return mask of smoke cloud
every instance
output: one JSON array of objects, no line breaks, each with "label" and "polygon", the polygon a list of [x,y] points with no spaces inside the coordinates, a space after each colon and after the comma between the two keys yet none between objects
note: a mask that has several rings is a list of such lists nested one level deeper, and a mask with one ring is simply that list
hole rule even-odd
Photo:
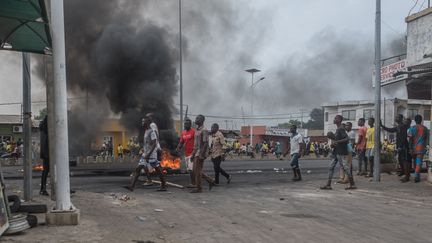
[{"label": "smoke cloud", "polygon": [[[287,29],[275,29],[272,17],[275,5],[254,9],[248,1],[215,0],[183,1],[183,67],[184,103],[189,105],[189,113],[206,115],[241,116],[241,106],[249,107],[250,75],[243,71],[248,68],[264,69],[262,74],[266,79],[255,92],[256,114],[285,112],[306,108],[319,107],[323,102],[371,98],[372,90],[371,80],[373,63],[373,40],[369,37],[347,32],[339,33],[328,27],[316,33],[306,44],[306,50],[296,50],[294,45],[290,52],[271,52],[277,54],[273,60],[262,61],[268,46],[279,46],[272,41],[273,32],[291,31]],[[178,1],[129,1],[75,0],[65,2],[65,18],[69,93],[82,98],[88,92],[91,98],[90,107],[91,120],[85,118],[85,103],[81,102],[72,112],[81,116],[71,125],[73,131],[82,131],[92,137],[104,118],[118,115],[125,126],[136,131],[144,114],[148,112],[155,112],[161,129],[172,129],[172,118],[177,117],[179,106],[173,101],[178,99]],[[383,56],[397,55],[405,52],[401,40],[396,39],[383,44]]]}]

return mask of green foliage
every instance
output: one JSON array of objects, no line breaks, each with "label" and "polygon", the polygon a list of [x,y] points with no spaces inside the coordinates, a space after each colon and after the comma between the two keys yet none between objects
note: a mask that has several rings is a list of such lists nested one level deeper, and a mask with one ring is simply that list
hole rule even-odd
[{"label": "green foliage", "polygon": [[34,116],[34,119],[37,120],[43,120],[44,118],[47,114],[47,108],[44,108],[39,111],[39,115]]},{"label": "green foliage", "polygon": [[[311,119],[306,122],[307,123],[303,122],[303,128],[307,129],[320,130],[324,129],[324,111],[320,108],[314,108],[310,113],[310,117]],[[298,120],[288,120],[290,121],[284,123],[278,124],[278,127],[283,128],[290,128],[290,126],[294,124],[298,127],[301,127],[301,122]]]}]

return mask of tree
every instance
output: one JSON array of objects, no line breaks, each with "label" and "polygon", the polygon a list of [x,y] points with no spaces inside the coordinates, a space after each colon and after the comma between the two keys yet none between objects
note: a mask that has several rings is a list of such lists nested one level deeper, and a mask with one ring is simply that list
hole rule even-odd
[{"label": "tree", "polygon": [[299,129],[301,125],[301,122],[297,120],[290,120],[287,122],[278,124],[278,127],[281,128],[289,128],[293,125],[296,125]]},{"label": "tree", "polygon": [[44,118],[47,114],[47,108],[42,108],[44,109],[39,110],[39,115],[34,116],[34,119],[37,120],[43,120]]},{"label": "tree", "polygon": [[310,115],[311,119],[304,125],[304,128],[311,129],[321,130],[324,129],[324,113],[323,109],[318,108],[314,108],[311,112]]}]

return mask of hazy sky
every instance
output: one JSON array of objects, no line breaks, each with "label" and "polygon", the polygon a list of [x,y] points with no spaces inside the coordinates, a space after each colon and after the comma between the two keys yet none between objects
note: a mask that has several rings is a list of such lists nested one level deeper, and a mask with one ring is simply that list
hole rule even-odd
[{"label": "hazy sky", "polygon": [[[301,108],[319,107],[324,102],[351,99],[367,99],[372,98],[370,71],[373,65],[373,49],[375,10],[375,0],[308,0],[296,1],[274,0],[183,0],[183,32],[186,48],[184,58],[184,103],[189,105],[189,111],[194,114],[225,116],[242,116],[242,106],[246,116],[250,114],[250,75],[242,70],[249,68],[258,68],[263,71],[255,77],[266,77],[255,89],[255,108],[254,113],[259,115],[297,112]],[[389,46],[391,42],[402,42],[406,31],[405,19],[416,0],[382,0],[382,31],[383,57],[389,53],[394,54]],[[22,98],[21,69],[21,53],[2,51],[0,55],[3,65],[0,66],[0,103],[20,102]],[[147,0],[148,4],[143,11],[143,17],[169,29],[174,35],[178,30],[176,0]],[[45,91],[41,81],[33,74],[32,81],[32,99],[36,101],[45,100]],[[0,114],[19,114],[20,105],[0,105]],[[416,12],[428,2],[420,0],[412,12]],[[243,122],[238,119],[228,123],[238,128]],[[224,118],[210,120],[219,122],[225,127]],[[33,105],[34,110],[41,108],[43,104]],[[343,92],[330,92],[341,87]]]}]

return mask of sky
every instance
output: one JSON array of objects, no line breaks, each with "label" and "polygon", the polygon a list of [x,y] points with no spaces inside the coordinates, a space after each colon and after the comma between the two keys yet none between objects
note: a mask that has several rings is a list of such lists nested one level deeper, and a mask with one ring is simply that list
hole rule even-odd
[{"label": "sky", "polygon": [[[262,71],[255,76],[255,80],[265,77],[254,89],[254,115],[274,117],[275,114],[294,114],[290,117],[298,118],[300,109],[307,111],[315,107],[320,107],[324,102],[359,99],[372,99],[371,72],[374,54],[375,0],[304,0],[300,1],[270,0],[183,0],[182,12],[184,49],[183,64],[184,104],[189,106],[188,111],[191,116],[202,114],[221,118],[209,118],[207,122],[219,122],[222,128],[240,128],[244,121],[238,117],[251,116],[250,74],[243,70],[256,67]],[[416,0],[382,0],[382,39],[383,57],[399,54],[403,50],[406,27],[405,18],[409,12],[414,13],[425,7],[428,1],[419,0],[415,7]],[[3,65],[0,66],[0,114],[20,114],[20,105],[1,105],[7,103],[18,103],[22,100],[21,67],[21,53],[2,51],[0,55]],[[173,37],[173,42],[178,34],[178,0],[147,0],[142,8],[142,18],[166,29]],[[45,100],[45,88],[39,74],[34,71],[32,76],[32,100],[36,102]],[[255,120],[254,124],[264,124],[273,125],[287,120],[290,116],[284,115],[282,119]],[[402,87],[392,87],[391,93],[384,96],[403,96]],[[35,113],[44,106],[43,102],[34,104],[32,108]],[[69,96],[78,97],[83,95],[72,91]],[[178,107],[179,99],[177,94],[173,99]],[[138,0],[133,0],[121,6],[134,4]],[[35,71],[36,56],[32,55]]]}]

